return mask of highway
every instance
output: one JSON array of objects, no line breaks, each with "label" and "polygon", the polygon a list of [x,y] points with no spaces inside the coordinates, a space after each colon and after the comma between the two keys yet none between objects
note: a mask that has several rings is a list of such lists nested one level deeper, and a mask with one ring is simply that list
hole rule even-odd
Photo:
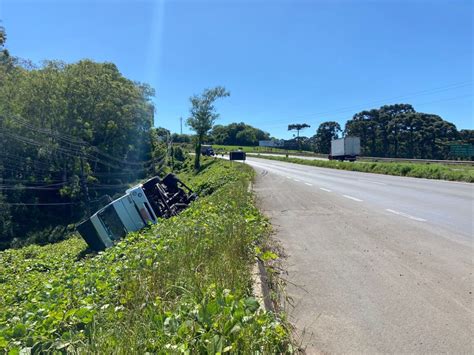
[{"label": "highway", "polygon": [[286,252],[287,280],[287,291],[292,301],[288,309],[290,320],[295,324],[299,338],[308,353],[382,352],[387,353],[473,353],[474,318],[473,303],[473,215],[474,185],[470,184],[362,173],[313,167],[249,157],[246,162],[258,171],[254,188],[261,208],[270,219],[275,230],[275,238]]}]

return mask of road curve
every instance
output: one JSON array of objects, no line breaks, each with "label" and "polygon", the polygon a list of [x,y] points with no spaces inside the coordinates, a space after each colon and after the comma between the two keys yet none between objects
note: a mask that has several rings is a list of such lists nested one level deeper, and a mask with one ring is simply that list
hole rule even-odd
[{"label": "road curve", "polygon": [[276,230],[276,236],[287,253],[288,275],[287,290],[293,305],[289,310],[289,316],[309,353],[375,352],[394,353],[473,353],[474,318],[473,303],[473,203],[474,185],[469,184],[371,174],[320,168],[254,158],[250,158],[246,161],[259,173],[254,187],[262,209],[270,218]]}]

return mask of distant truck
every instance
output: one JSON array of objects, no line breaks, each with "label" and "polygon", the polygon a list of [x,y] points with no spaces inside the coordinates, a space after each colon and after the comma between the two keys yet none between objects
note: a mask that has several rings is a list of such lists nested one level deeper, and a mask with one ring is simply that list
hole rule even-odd
[{"label": "distant truck", "polygon": [[214,156],[215,154],[213,149],[211,145],[201,145],[201,155],[206,156]]},{"label": "distant truck", "polygon": [[342,161],[346,160],[351,161],[355,161],[360,154],[360,137],[345,137],[338,139],[333,139],[331,142],[331,152],[329,156],[328,155],[329,160],[337,160]]}]

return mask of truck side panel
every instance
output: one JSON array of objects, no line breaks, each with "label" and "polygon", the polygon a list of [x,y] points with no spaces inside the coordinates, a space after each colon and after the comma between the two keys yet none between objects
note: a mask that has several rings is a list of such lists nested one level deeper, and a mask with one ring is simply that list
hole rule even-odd
[{"label": "truck side panel", "polygon": [[335,139],[331,141],[331,154],[333,157],[340,156],[344,156],[345,154],[345,146],[344,139],[340,138],[342,139]]},{"label": "truck side panel", "polygon": [[360,155],[360,138],[358,137],[345,137],[344,140],[344,155],[349,156],[355,156]]}]

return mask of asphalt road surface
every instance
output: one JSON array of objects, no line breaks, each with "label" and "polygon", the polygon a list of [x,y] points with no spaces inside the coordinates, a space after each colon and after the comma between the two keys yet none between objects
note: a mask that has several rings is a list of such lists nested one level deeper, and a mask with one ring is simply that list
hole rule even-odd
[{"label": "asphalt road surface", "polygon": [[262,209],[269,216],[276,231],[276,239],[280,241],[287,254],[288,283],[287,291],[294,305],[288,309],[290,319],[295,325],[302,344],[309,353],[462,353],[474,353],[473,271],[473,184],[449,182],[371,174],[320,168],[248,157],[247,163],[255,168],[258,176],[254,187]]}]

